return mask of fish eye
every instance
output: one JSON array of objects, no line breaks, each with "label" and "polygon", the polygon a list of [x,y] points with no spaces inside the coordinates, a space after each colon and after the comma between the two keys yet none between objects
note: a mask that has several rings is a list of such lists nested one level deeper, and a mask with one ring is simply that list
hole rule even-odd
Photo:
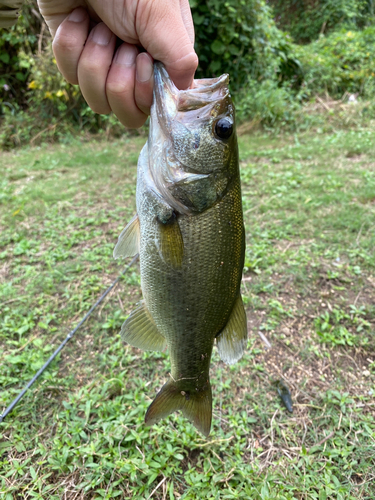
[{"label": "fish eye", "polygon": [[221,118],[216,122],[215,129],[215,133],[218,138],[223,139],[230,139],[228,138],[232,135],[233,129],[233,123],[227,118]]}]

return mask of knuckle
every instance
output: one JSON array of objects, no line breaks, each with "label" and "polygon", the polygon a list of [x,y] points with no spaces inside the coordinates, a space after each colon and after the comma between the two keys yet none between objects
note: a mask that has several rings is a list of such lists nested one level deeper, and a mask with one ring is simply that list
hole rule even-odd
[{"label": "knuckle", "polygon": [[175,60],[171,65],[175,70],[181,73],[191,72],[195,72],[198,66],[198,58],[197,54],[193,51],[192,51],[183,56],[178,59]]},{"label": "knuckle", "polygon": [[83,55],[80,59],[78,64],[79,70],[79,72],[88,75],[96,74],[94,75],[102,74],[103,72],[103,65],[102,61],[98,58],[86,57]]},{"label": "knuckle", "polygon": [[66,71],[62,73],[66,81],[71,84],[76,85],[78,84],[78,81],[77,74],[75,73],[68,74]]},{"label": "knuckle", "polygon": [[54,38],[52,43],[53,51],[55,52],[62,53],[66,54],[66,52],[70,53],[74,53],[78,51],[76,50],[82,51],[83,43],[80,38],[72,34],[61,32]]},{"label": "knuckle", "polygon": [[91,103],[93,104],[88,103],[90,107],[94,113],[99,114],[105,115],[109,114],[111,110],[107,108],[109,107],[108,106],[104,106],[96,103]]},{"label": "knuckle", "polygon": [[121,122],[126,128],[131,129],[137,129],[141,127],[145,122],[147,118],[148,117],[142,114],[137,116],[124,118],[120,119]]},{"label": "knuckle", "polygon": [[152,102],[152,89],[149,94],[141,93],[137,92],[135,96],[135,101],[137,106],[141,111],[147,115],[149,115]]},{"label": "knuckle", "polygon": [[191,66],[194,72],[197,70],[199,63],[199,59],[196,53],[194,52],[191,57]]},{"label": "knuckle", "polygon": [[106,89],[107,93],[112,94],[110,95],[117,96],[127,94],[129,93],[129,86],[125,84],[125,83],[121,81],[116,79],[112,80],[108,79],[106,85]]}]

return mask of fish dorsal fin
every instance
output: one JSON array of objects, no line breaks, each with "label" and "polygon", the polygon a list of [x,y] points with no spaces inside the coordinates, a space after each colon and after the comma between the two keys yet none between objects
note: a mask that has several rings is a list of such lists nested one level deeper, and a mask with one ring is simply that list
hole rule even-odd
[{"label": "fish dorsal fin", "polygon": [[225,327],[217,337],[217,345],[220,357],[224,362],[230,365],[236,363],[242,356],[246,346],[247,336],[247,321],[241,295],[239,295],[235,303],[230,317]]},{"label": "fish dorsal fin", "polygon": [[139,219],[137,214],[136,214],[127,225],[121,233],[119,237],[113,253],[115,259],[128,257],[132,257],[139,253],[140,235]]},{"label": "fish dorsal fin", "polygon": [[206,438],[210,432],[212,416],[212,395],[210,381],[201,390],[197,391],[186,392],[181,389],[174,380],[169,380],[161,389],[148,409],[145,418],[146,425],[152,425],[156,423],[161,419],[178,410],[181,410],[183,414]]},{"label": "fish dorsal fin", "polygon": [[132,346],[143,350],[162,351],[166,348],[166,339],[159,332],[149,311],[142,300],[139,305],[132,312],[122,326],[121,335],[123,340]]},{"label": "fish dorsal fin", "polygon": [[158,230],[156,238],[156,244],[160,254],[165,263],[176,269],[181,268],[184,250],[184,244],[178,220],[174,213],[170,220],[165,223],[158,221]]}]

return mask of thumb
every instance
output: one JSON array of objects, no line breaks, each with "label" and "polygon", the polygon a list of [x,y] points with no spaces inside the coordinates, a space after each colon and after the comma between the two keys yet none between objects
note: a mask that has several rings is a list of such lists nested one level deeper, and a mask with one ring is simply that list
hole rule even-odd
[{"label": "thumb", "polygon": [[190,87],[198,64],[198,58],[195,52],[193,42],[193,37],[194,29],[190,11],[187,13],[185,7],[183,10],[178,0],[153,0],[150,2],[145,2],[145,7],[142,11],[139,6],[137,20],[137,31],[141,44],[154,59],[162,62],[165,66],[172,80],[179,89],[186,89]]}]

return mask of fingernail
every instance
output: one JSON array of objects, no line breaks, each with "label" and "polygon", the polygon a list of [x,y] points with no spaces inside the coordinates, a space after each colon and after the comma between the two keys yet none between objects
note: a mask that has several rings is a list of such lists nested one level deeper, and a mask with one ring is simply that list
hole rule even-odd
[{"label": "fingernail", "polygon": [[135,47],[123,44],[119,48],[116,53],[115,58],[115,63],[120,65],[129,66],[133,66],[137,55],[137,51]]},{"label": "fingernail", "polygon": [[150,58],[147,54],[143,53],[138,55],[136,66],[136,79],[140,82],[147,82],[151,77],[153,73],[153,66],[151,62]]},{"label": "fingernail", "polygon": [[78,8],[71,12],[72,13],[68,16],[68,20],[73,22],[77,22],[77,23],[81,22],[85,19],[86,15],[86,10],[82,8]]},{"label": "fingernail", "polygon": [[93,29],[90,35],[91,39],[97,44],[102,45],[108,45],[112,37],[112,33],[109,29],[104,23],[100,23]]}]

